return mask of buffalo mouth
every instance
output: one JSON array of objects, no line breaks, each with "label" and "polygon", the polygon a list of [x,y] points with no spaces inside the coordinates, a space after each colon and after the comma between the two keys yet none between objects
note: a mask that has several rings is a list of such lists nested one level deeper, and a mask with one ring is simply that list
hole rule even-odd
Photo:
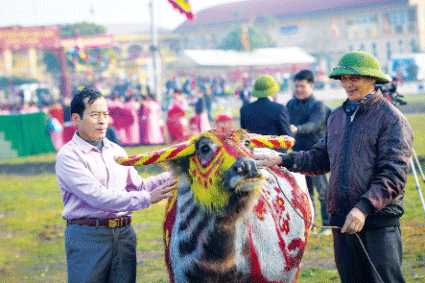
[{"label": "buffalo mouth", "polygon": [[256,170],[256,172],[251,174],[243,175],[238,174],[234,174],[227,172],[224,177],[224,181],[225,187],[232,191],[237,193],[246,192],[250,192],[259,189],[263,185],[266,180],[266,175],[264,169]]}]

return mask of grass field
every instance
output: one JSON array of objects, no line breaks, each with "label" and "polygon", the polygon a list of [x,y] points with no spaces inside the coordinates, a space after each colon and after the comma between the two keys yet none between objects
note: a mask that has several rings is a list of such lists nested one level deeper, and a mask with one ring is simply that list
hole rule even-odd
[{"label": "grass field", "polygon": [[[37,176],[0,175],[0,282],[66,282],[66,264],[64,252],[64,222],[61,218],[62,206],[61,194],[53,174],[45,174]],[[163,256],[163,250],[161,230],[165,203],[163,202],[145,210],[134,213],[133,225],[138,237],[138,273],[137,282],[168,282]],[[404,274],[407,282],[425,282],[425,216],[418,195],[413,176],[409,175],[405,199],[405,208],[406,212],[402,219],[402,227],[404,250],[403,261]],[[313,237],[309,238],[298,282],[339,282],[339,278],[335,268],[331,236]],[[425,153],[425,115],[409,115],[408,118],[415,132],[415,138],[414,145],[417,153],[424,161]],[[55,155],[48,155],[23,158],[11,161],[17,163],[54,161]],[[135,147],[126,149],[130,155],[154,149],[154,147]],[[421,183],[423,194],[425,185]],[[320,224],[320,216],[316,221]]]}]

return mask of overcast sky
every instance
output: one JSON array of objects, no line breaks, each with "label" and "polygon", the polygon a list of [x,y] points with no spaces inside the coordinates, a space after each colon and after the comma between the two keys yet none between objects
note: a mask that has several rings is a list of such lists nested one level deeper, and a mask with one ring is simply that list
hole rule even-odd
[{"label": "overcast sky", "polygon": [[[84,21],[101,25],[108,24],[131,23],[150,23],[149,4],[149,0],[0,0],[0,27],[4,27],[16,25],[25,26],[35,26],[78,23]],[[158,26],[169,29],[174,29],[186,19],[184,15],[172,7],[168,0],[154,0],[154,5],[156,13],[156,21]],[[225,3],[243,1],[241,0],[190,0],[191,5],[196,17],[196,12],[211,6]],[[91,12],[93,7],[93,15]]]}]

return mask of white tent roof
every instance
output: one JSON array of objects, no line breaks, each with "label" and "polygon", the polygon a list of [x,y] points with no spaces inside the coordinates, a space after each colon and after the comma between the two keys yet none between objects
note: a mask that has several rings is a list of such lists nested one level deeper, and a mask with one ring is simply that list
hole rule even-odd
[{"label": "white tent roof", "polygon": [[184,55],[195,62],[197,65],[204,66],[264,66],[288,64],[301,63],[312,63],[316,61],[314,57],[313,57],[303,50],[297,47],[291,47],[287,48],[260,48],[250,52],[243,52],[231,50],[228,51],[215,49],[197,50],[185,50]]}]

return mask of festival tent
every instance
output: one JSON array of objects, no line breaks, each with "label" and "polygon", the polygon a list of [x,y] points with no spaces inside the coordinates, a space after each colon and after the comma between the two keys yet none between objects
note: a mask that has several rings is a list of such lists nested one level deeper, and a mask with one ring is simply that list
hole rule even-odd
[{"label": "festival tent", "polygon": [[268,66],[275,66],[293,64],[309,64],[313,63],[317,60],[299,47],[288,47],[286,48],[258,48],[251,52],[230,50],[207,49],[203,50],[185,50],[179,60],[178,60],[172,65],[175,67],[243,67]]}]

